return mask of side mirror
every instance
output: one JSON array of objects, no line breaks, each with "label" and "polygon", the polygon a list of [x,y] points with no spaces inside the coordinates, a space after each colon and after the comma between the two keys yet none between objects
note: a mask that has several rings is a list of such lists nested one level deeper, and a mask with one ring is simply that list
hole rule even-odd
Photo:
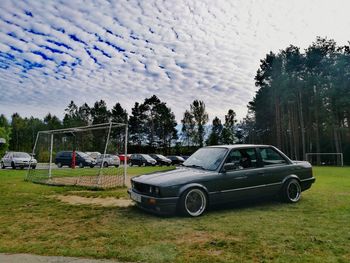
[{"label": "side mirror", "polygon": [[224,168],[223,166],[225,172],[228,171],[236,170],[237,168],[237,164],[233,163],[228,163],[224,164]]}]

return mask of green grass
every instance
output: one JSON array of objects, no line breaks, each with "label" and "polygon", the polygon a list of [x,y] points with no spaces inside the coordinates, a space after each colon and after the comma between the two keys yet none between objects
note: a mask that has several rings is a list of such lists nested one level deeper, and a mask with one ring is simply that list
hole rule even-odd
[{"label": "green grass", "polygon": [[[298,204],[292,205],[269,200],[218,208],[210,211],[200,218],[158,217],[143,212],[136,208],[110,208],[84,205],[74,206],[63,203],[51,197],[58,194],[78,194],[84,196],[105,196],[126,197],[126,189],[117,189],[105,191],[87,191],[72,187],[57,187],[41,185],[23,181],[25,171],[0,170],[0,252],[15,253],[31,253],[45,255],[56,255],[98,258],[113,258],[123,261],[154,262],[334,262],[350,262],[350,168],[315,167],[313,172],[317,180],[311,189],[303,193],[302,199]],[[148,168],[130,168],[128,173],[135,175],[153,170]]]}]

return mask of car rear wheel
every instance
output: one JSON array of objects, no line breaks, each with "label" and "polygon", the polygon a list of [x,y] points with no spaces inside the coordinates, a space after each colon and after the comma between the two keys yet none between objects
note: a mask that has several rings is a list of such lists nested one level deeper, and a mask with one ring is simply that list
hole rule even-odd
[{"label": "car rear wheel", "polygon": [[288,180],[284,185],[282,191],[282,200],[289,203],[295,203],[299,201],[301,197],[301,187],[299,181],[295,179],[290,179],[292,180]]},{"label": "car rear wheel", "polygon": [[60,168],[62,167],[62,163],[58,162],[60,163],[57,163],[57,167]]},{"label": "car rear wheel", "polygon": [[118,166],[120,165],[115,165],[116,168],[120,167]]},{"label": "car rear wheel", "polygon": [[79,163],[79,168],[84,168],[84,167],[83,163]]},{"label": "car rear wheel", "polygon": [[207,207],[207,198],[206,193],[202,190],[198,188],[193,188],[186,190],[184,194],[181,196],[180,201],[180,212],[184,215],[188,216],[195,217],[199,216],[203,214]]},{"label": "car rear wheel", "polygon": [[12,169],[16,169],[15,163],[13,161],[11,164]]},{"label": "car rear wheel", "polygon": [[108,167],[108,163],[106,162],[104,162],[103,165],[103,167],[107,168]]},{"label": "car rear wheel", "polygon": [[3,162],[1,164],[1,169],[5,169],[5,166]]}]

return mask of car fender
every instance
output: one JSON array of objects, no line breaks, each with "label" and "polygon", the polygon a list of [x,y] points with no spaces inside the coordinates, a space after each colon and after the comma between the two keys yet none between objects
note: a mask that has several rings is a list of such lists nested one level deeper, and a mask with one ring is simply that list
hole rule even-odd
[{"label": "car fender", "polygon": [[296,179],[300,182],[299,183],[301,182],[300,178],[296,175],[294,174],[293,174],[286,176],[282,181],[282,185],[286,184],[284,183],[291,179]]},{"label": "car fender", "polygon": [[181,187],[179,190],[178,196],[181,196],[184,192],[190,188],[199,188],[205,191],[205,192],[208,197],[208,191],[206,187],[198,183],[189,183],[191,184],[187,184]]}]

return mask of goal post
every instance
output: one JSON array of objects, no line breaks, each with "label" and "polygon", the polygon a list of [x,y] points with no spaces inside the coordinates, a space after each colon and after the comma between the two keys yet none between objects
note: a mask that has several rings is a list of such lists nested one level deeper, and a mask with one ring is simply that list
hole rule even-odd
[{"label": "goal post", "polygon": [[122,154],[126,156],[128,143],[128,125],[124,123],[109,122],[105,123],[78,127],[41,131],[37,133],[31,157],[36,159],[38,163],[35,170],[29,165],[26,176],[26,180],[39,183],[54,185],[72,185],[96,188],[108,188],[122,186],[126,186],[127,180],[127,161],[124,157],[124,162],[120,162],[118,155]]},{"label": "goal post", "polygon": [[328,165],[333,166],[331,165],[340,166],[344,166],[343,153],[306,153],[305,156],[307,161],[311,163],[311,164],[322,165]]}]

